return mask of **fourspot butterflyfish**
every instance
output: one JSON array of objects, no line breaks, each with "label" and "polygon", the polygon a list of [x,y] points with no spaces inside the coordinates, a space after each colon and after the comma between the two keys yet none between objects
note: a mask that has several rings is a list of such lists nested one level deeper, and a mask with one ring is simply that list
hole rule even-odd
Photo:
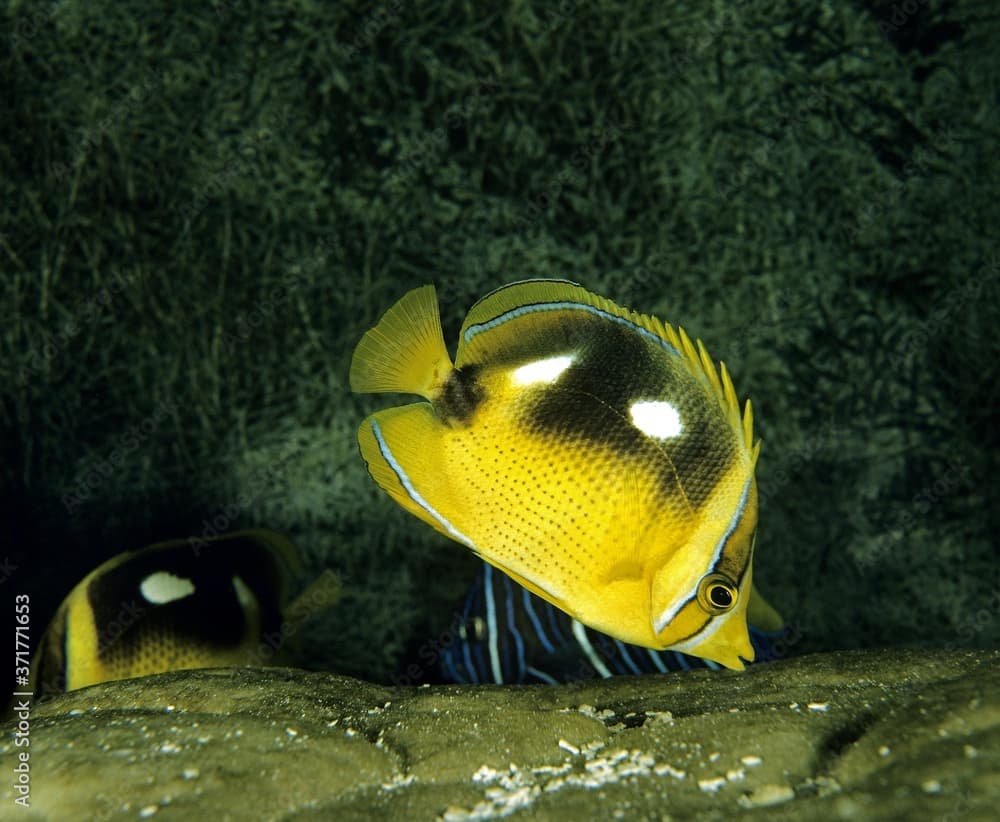
[{"label": "fourspot butterflyfish", "polygon": [[62,602],[41,640],[32,668],[33,689],[37,695],[67,691],[102,682],[191,668],[283,664],[288,660],[289,642],[294,640],[304,620],[336,603],[340,593],[339,579],[327,569],[289,604],[288,587],[300,571],[297,550],[284,535],[265,529],[250,529],[206,539],[175,539],[116,555],[88,574]]},{"label": "fourspot butterflyfish", "polygon": [[701,343],[657,319],[625,309],[566,280],[527,280],[496,289],[472,306],[461,329],[454,365],[445,347],[434,286],[420,287],[403,296],[357,344],[349,375],[353,391],[414,393],[428,400],[375,412],[359,426],[359,445],[372,478],[401,506],[588,627],[629,644],[695,655],[738,670],[755,657],[746,622],[748,608],[761,613],[757,625],[779,627],[782,620],[753,588],[751,568],[757,521],[756,458],[750,402],[742,413],[725,365],[718,371]]},{"label": "fourspot butterflyfish", "polygon": [[[440,672],[447,681],[468,684],[556,684],[594,678],[721,668],[718,663],[676,651],[655,650],[626,643],[587,627],[484,562],[468,593],[449,640],[440,650]],[[776,645],[787,633],[787,629],[765,631],[751,624],[748,628],[757,663],[777,658]]]}]

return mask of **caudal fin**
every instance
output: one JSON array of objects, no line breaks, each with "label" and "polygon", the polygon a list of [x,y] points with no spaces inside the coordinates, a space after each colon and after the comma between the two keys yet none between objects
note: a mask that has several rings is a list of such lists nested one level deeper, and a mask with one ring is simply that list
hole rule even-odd
[{"label": "caudal fin", "polygon": [[354,351],[350,371],[350,383],[352,390],[358,393],[390,392],[416,394],[432,400],[453,367],[444,342],[435,290],[433,284],[410,291],[386,312],[375,327],[366,332]]}]

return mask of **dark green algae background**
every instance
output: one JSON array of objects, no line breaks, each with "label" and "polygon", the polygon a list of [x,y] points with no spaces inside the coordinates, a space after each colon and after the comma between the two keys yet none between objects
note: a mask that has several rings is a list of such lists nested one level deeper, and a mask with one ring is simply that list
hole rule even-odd
[{"label": "dark green algae background", "polygon": [[564,277],[684,327],[731,369],[740,397],[752,396],[759,436],[761,511],[755,579],[798,630],[789,653],[874,646],[996,647],[1000,633],[997,325],[1000,321],[997,10],[994,3],[605,2],[588,4],[327,3],[218,3],[115,2],[7,3],[0,14],[0,357],[4,594],[30,593],[35,637],[69,588],[101,560],[152,541],[261,524],[286,532],[302,547],[310,573],[331,566],[345,579],[345,601],[311,626],[302,662],[383,682],[445,631],[477,564],[473,558],[397,508],[368,480],[353,437],[361,418],[394,398],[353,397],[346,386],[349,357],[358,337],[407,289],[436,282],[450,343],[470,303],[496,285],[526,277]]}]

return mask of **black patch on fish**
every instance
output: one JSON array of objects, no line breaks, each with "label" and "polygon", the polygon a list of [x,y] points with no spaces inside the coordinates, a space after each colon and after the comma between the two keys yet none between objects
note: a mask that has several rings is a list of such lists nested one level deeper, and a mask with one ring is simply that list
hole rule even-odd
[{"label": "black patch on fish", "polygon": [[[175,645],[192,641],[222,649],[238,646],[246,636],[246,618],[231,578],[238,575],[257,600],[260,608],[262,634],[281,628],[280,606],[270,594],[274,587],[267,575],[276,571],[273,559],[258,542],[246,537],[208,545],[203,554],[196,557],[187,544],[168,551],[141,553],[108,570],[90,582],[87,593],[98,635],[98,656],[106,666],[134,659],[146,642],[169,642]],[[167,572],[190,580],[195,590],[189,595],[163,604],[151,603],[141,593],[142,581],[156,572]]]},{"label": "black patch on fish", "polygon": [[479,365],[469,365],[462,368],[453,370],[442,387],[440,395],[435,399],[434,406],[439,418],[446,424],[468,424],[473,414],[486,397],[486,391],[478,379]]},{"label": "black patch on fish", "polygon": [[[703,505],[735,457],[735,438],[718,408],[718,401],[699,383],[686,376],[686,365],[674,369],[669,359],[681,356],[646,338],[633,328],[598,318],[581,320],[581,326],[576,360],[553,385],[539,389],[523,420],[532,433],[607,448],[629,460],[641,460],[643,465],[656,466],[661,494],[668,499],[678,494],[678,477],[682,478],[684,494],[695,509]],[[669,401],[679,413],[683,429],[682,436],[661,441],[650,437],[632,424],[630,406],[637,400]],[[686,378],[677,379],[680,370]]]}]

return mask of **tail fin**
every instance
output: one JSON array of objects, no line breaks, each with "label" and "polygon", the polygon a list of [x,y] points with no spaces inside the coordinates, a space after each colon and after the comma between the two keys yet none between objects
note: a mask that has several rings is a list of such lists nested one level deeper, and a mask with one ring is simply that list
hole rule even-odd
[{"label": "tail fin", "polygon": [[385,313],[376,326],[365,333],[354,351],[350,371],[351,389],[358,393],[394,392],[416,394],[432,400],[452,369],[452,364],[444,343],[434,285],[428,285],[410,291]]},{"label": "tail fin", "polygon": [[338,575],[330,569],[324,569],[320,575],[307,586],[285,610],[283,615],[285,623],[297,631],[306,620],[332,607],[342,598],[342,587]]}]

